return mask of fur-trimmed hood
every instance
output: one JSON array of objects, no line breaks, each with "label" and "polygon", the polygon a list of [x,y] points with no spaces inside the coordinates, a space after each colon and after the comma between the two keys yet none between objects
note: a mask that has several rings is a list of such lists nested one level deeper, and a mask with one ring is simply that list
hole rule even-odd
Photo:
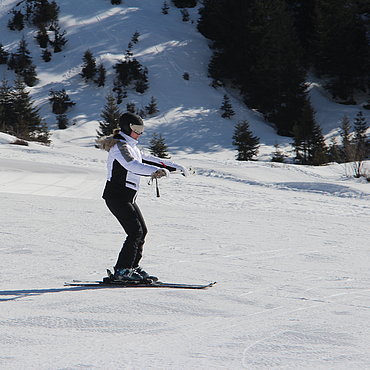
[{"label": "fur-trimmed hood", "polygon": [[110,149],[116,144],[117,144],[122,137],[120,134],[120,130],[119,129],[115,129],[111,135],[107,136],[105,136],[96,140],[96,143],[98,148],[109,152]]}]

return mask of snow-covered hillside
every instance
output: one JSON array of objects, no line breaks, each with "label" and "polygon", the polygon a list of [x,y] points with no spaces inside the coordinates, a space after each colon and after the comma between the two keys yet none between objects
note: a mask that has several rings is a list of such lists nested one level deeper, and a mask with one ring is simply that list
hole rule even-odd
[{"label": "snow-covered hillside", "polygon": [[[190,9],[190,22],[183,22],[179,9],[172,6],[168,15],[161,14],[162,0],[141,1],[137,0],[128,0],[119,6],[112,6],[108,0],[90,0],[89,5],[71,0],[59,1],[60,10],[59,21],[61,29],[66,31],[67,44],[62,52],[53,54],[51,62],[47,63],[41,59],[41,50],[34,39],[37,29],[28,27],[21,31],[10,31],[6,26],[10,17],[9,12],[18,2],[14,0],[3,0],[0,4],[0,16],[1,42],[8,52],[15,52],[22,36],[26,39],[40,82],[30,90],[36,105],[41,108],[41,114],[52,130],[56,128],[56,117],[51,111],[51,106],[48,100],[50,90],[65,89],[76,105],[67,113],[71,127],[66,130],[53,132],[52,138],[54,145],[65,144],[92,146],[106,97],[112,91],[114,74],[113,66],[124,57],[129,42],[135,32],[140,32],[139,42],[133,47],[133,54],[149,71],[150,88],[145,94],[138,94],[131,90],[121,106],[124,111],[127,102],[134,102],[139,109],[148,104],[152,96],[156,97],[160,113],[147,121],[148,130],[142,141],[146,146],[154,131],[162,133],[172,151],[201,152],[216,152],[226,148],[230,153],[230,158],[235,157],[231,142],[235,122],[247,119],[255,135],[261,138],[260,159],[270,159],[274,144],[279,144],[289,151],[291,139],[277,136],[271,126],[266,124],[259,113],[246,108],[237,93],[223,88],[215,89],[209,86],[211,81],[207,74],[208,63],[212,52],[208,47],[208,41],[195,29],[198,17],[197,8]],[[317,113],[317,119],[328,138],[338,135],[338,128],[345,113],[352,121],[362,106],[343,106],[330,101],[327,95],[317,82],[312,80],[309,89],[312,102]],[[85,83],[80,75],[83,55],[88,48],[99,63],[103,63],[108,73],[105,87],[98,87],[92,83]],[[221,118],[219,111],[224,93],[229,95],[236,115],[230,120]],[[6,69],[6,65],[0,65],[0,75],[11,84],[15,77],[13,72]],[[370,121],[370,112],[362,109],[365,117]],[[183,79],[184,72],[189,72],[189,82]]]},{"label": "snow-covered hillside", "polygon": [[1,284],[0,299],[1,367],[9,369],[59,369],[63,368],[134,369],[269,369],[274,368],[314,369],[369,369],[369,317],[369,250],[370,194],[368,185],[345,178],[340,166],[313,168],[265,163],[238,163],[228,160],[181,156],[176,159],[187,165],[194,164],[197,174],[185,179],[175,176],[160,182],[161,198],[156,198],[154,188],[143,183],[139,203],[143,210],[149,229],[143,266],[166,281],[202,283],[215,280],[219,283],[208,291],[184,291],[133,289],[100,289],[63,287],[63,282],[76,278],[99,280],[114,263],[124,235],[100,198],[105,175],[104,160],[95,149],[66,150],[37,148],[36,144],[23,148],[3,144],[0,164]]},{"label": "snow-covered hillside", "polygon": [[[370,369],[369,341],[370,293],[369,252],[370,192],[368,183],[348,177],[350,165],[314,167],[267,162],[276,142],[287,148],[291,139],[278,137],[256,112],[250,111],[229,91],[237,118],[231,121],[220,118],[218,111],[225,90],[211,88],[206,73],[210,52],[205,39],[196,31],[195,24],[182,22],[179,10],[171,7],[169,16],[161,15],[162,0],[127,0],[120,6],[111,6],[108,0],[91,0],[87,3],[68,0],[59,1],[61,27],[67,30],[68,43],[64,53],[55,54],[51,63],[43,63],[33,39],[34,30],[17,33],[7,30],[8,11],[17,1],[3,0],[0,4],[1,43],[15,49],[22,33],[29,41],[40,81],[31,91],[53,132],[51,147],[30,143],[29,147],[11,144],[13,137],[0,133],[0,344],[0,368],[15,369]],[[142,267],[166,281],[193,283],[218,282],[213,288],[204,291],[133,289],[101,289],[64,287],[62,282],[73,279],[100,279],[114,263],[124,235],[101,198],[105,177],[106,153],[93,148],[97,121],[112,83],[112,69],[104,89],[84,83],[79,75],[83,53],[88,48],[109,68],[122,56],[134,31],[142,35],[133,52],[149,70],[150,90],[143,95],[130,93],[128,100],[145,106],[153,95],[158,99],[159,115],[147,121],[148,129],[142,139],[144,147],[155,130],[164,135],[174,160],[194,169],[196,173],[186,178],[175,175],[160,181],[161,198],[156,198],[154,188],[143,181],[139,199],[149,230]],[[233,125],[236,119],[247,119],[263,143],[259,162],[236,162],[231,144]],[[309,91],[327,137],[333,136],[344,113],[353,118],[360,107],[338,105],[329,101],[315,81]],[[55,118],[47,101],[50,88],[65,88],[76,104],[67,116],[76,123],[65,130],[55,130]],[[13,74],[0,65],[0,72],[10,81]],[[190,81],[182,79],[183,72],[190,72]],[[190,17],[196,21],[197,13],[193,8]]]}]

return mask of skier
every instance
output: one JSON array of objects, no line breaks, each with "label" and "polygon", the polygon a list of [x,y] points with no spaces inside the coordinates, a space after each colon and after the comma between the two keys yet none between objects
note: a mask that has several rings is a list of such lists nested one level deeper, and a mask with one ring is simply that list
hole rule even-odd
[{"label": "skier", "polygon": [[186,177],[188,171],[182,166],[167,160],[146,154],[140,151],[137,146],[139,137],[144,131],[144,122],[140,116],[128,112],[121,115],[119,121],[119,128],[110,136],[99,140],[99,145],[109,152],[107,162],[107,179],[103,195],[106,205],[122,226],[127,235],[115,265],[114,280],[141,281],[149,279],[156,280],[139,266],[142,256],[147,228],[140,210],[136,202],[137,195],[139,188],[140,176],[145,176],[157,179],[168,176],[170,172],[179,171]]}]

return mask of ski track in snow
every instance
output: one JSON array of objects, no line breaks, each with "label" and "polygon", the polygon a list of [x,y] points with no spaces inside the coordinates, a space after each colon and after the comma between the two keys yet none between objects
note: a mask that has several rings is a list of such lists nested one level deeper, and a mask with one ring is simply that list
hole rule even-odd
[{"label": "ski track in snow", "polygon": [[370,196],[370,192],[363,192],[344,185],[338,184],[338,182],[329,182],[324,180],[321,182],[316,181],[304,182],[305,181],[297,182],[293,182],[269,183],[250,180],[240,178],[231,174],[210,170],[196,168],[197,174],[210,177],[231,181],[238,182],[248,185],[267,187],[283,190],[288,190],[300,192],[307,192],[346,198],[363,198],[368,199]]}]

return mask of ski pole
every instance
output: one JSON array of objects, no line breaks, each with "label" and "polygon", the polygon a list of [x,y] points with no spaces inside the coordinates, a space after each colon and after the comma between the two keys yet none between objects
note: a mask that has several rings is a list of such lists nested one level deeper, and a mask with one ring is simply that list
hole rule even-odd
[{"label": "ski pole", "polygon": [[158,199],[160,196],[159,187],[158,180],[159,179],[155,178],[156,186],[156,195]]}]

